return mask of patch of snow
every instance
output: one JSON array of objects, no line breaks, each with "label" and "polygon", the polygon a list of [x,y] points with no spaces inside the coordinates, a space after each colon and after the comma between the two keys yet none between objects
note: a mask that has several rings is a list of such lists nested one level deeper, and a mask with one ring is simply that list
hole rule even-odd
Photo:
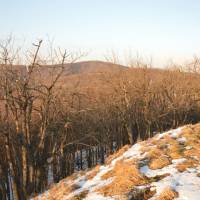
[{"label": "patch of snow", "polygon": [[169,187],[179,193],[179,198],[178,196],[177,200],[198,200],[200,195],[200,178],[196,176],[200,169],[200,167],[196,168],[190,168],[188,169],[184,172],[180,172],[176,169],[176,165],[181,163],[185,161],[186,159],[184,158],[180,158],[182,159],[178,159],[172,160],[172,164],[165,167],[161,169],[152,170],[147,166],[141,167],[140,169],[141,173],[142,173],[149,177],[153,177],[157,175],[162,175],[167,173],[171,174],[157,182],[156,182],[151,183],[152,189],[156,189],[156,194],[149,200],[155,200],[166,187]]},{"label": "patch of snow", "polygon": [[111,166],[115,166],[116,162],[118,162],[118,161],[123,159],[123,155],[119,157],[113,160],[112,159]]},{"label": "patch of snow", "polygon": [[48,166],[48,177],[47,181],[48,185],[49,186],[54,183],[53,172],[53,167],[50,163]]},{"label": "patch of snow", "polygon": [[138,143],[136,143],[136,144],[132,146],[132,147],[127,150],[129,151],[126,151],[123,155],[124,158],[137,157],[139,157],[141,153],[140,151],[141,145]]},{"label": "patch of snow", "polygon": [[169,135],[170,137],[175,139],[178,138],[178,137],[181,133],[182,131],[185,126],[181,127],[180,127],[176,129],[175,129],[162,133],[158,134],[156,137],[157,140],[162,139],[165,135]]},{"label": "patch of snow", "polygon": [[179,127],[181,128],[178,128],[174,130],[172,130],[169,134],[171,138],[176,138],[181,134],[183,127]]},{"label": "patch of snow", "polygon": [[165,133],[161,133],[157,135],[156,134],[156,139],[159,140],[164,138],[164,136],[169,134],[169,132],[163,132]]},{"label": "patch of snow", "polygon": [[180,164],[187,160],[186,158],[179,158],[181,159],[176,159],[172,160],[172,164],[175,166],[178,164]]},{"label": "patch of snow", "polygon": [[125,152],[124,152],[122,156],[120,156],[112,161],[111,164],[111,166],[114,166],[115,165],[117,161],[124,159],[135,158],[141,158],[141,156],[142,152],[140,151],[141,145],[140,143],[137,143],[134,145]]},{"label": "patch of snow", "polygon": [[86,198],[83,199],[86,200],[115,200],[111,197],[105,197],[97,193],[93,192],[94,193],[90,193]]},{"label": "patch of snow", "polygon": [[141,185],[139,186],[135,186],[135,188],[141,190],[145,189],[151,185]]},{"label": "patch of snow", "polygon": [[179,197],[175,199],[180,200],[199,200],[200,194],[200,178],[198,177],[197,177],[196,173],[193,173],[186,171],[185,172],[172,174],[173,175],[168,176],[161,180],[152,184],[152,186],[155,186],[156,190],[156,195],[149,200],[153,200],[156,199],[163,190],[167,187],[169,187],[174,190],[178,192],[179,196]]},{"label": "patch of snow", "polygon": [[178,138],[177,140],[179,143],[180,144],[186,144],[184,143],[188,140],[184,137],[180,137],[182,138]]},{"label": "patch of snow", "polygon": [[94,193],[95,190],[101,187],[111,183],[113,180],[113,178],[111,178],[104,180],[101,179],[102,176],[111,170],[112,170],[115,165],[117,161],[124,159],[124,160],[132,158],[140,158],[140,159],[146,155],[145,152],[143,155],[141,151],[140,152],[141,144],[139,143],[137,143],[130,148],[120,156],[112,161],[110,165],[105,166],[101,166],[98,173],[97,172],[96,176],[89,180],[87,180],[85,176],[83,176],[75,180],[73,184],[80,186],[81,187],[71,193],[65,198],[70,198],[81,193],[82,192],[88,190],[88,195],[86,199],[97,199],[92,196],[97,194],[100,199],[104,198],[108,198],[101,195]]},{"label": "patch of snow", "polygon": [[190,150],[194,147],[189,146],[186,146],[185,148],[186,150]]},{"label": "patch of snow", "polygon": [[113,179],[111,178],[104,180],[101,179],[102,176],[114,168],[111,166],[101,166],[98,173],[91,179],[87,180],[86,177],[87,176],[83,176],[78,179],[74,181],[74,184],[76,184],[80,186],[81,187],[72,192],[64,198],[69,199],[74,196],[79,194],[84,191],[89,191],[88,195],[90,195],[95,190],[101,187],[111,183]]},{"label": "patch of snow", "polygon": [[93,179],[89,180],[86,181],[82,186],[83,190],[85,187],[85,189],[89,189],[93,187],[98,185],[99,188],[100,186],[105,184],[109,184],[111,180],[107,179],[108,180],[102,180],[101,177],[105,174],[111,170],[112,170],[112,166],[110,169],[109,166],[101,166],[100,168],[100,172],[98,173],[97,174]]},{"label": "patch of snow", "polygon": [[47,163],[49,163],[49,164],[53,162],[53,157],[49,157],[48,159],[47,157]]},{"label": "patch of snow", "polygon": [[193,173],[197,171],[196,168],[187,168],[186,170],[191,173]]}]

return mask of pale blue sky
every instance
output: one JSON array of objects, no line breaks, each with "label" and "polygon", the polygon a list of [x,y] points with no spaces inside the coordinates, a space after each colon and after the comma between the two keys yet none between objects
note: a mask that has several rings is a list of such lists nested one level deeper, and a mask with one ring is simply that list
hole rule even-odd
[{"label": "pale blue sky", "polygon": [[155,63],[162,64],[170,58],[180,61],[190,58],[195,54],[200,56],[200,0],[0,0],[0,28],[1,26],[0,39],[12,32],[18,38],[24,38],[31,42],[38,38],[47,39],[47,35],[54,39],[57,45],[71,49],[80,49],[91,52],[86,59],[101,59],[111,48],[121,55],[127,53],[128,51],[137,52],[145,57],[152,57]]}]

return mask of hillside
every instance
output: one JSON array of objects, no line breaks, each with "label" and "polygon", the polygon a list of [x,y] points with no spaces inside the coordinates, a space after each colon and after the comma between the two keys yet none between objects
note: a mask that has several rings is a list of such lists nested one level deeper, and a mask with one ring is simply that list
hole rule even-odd
[{"label": "hillside", "polygon": [[[2,132],[0,142],[0,163],[1,167],[0,174],[1,179],[0,192],[0,199],[9,199],[12,194],[18,199],[23,200],[31,198],[49,189],[49,199],[82,199],[86,198],[95,199],[96,192],[102,198],[123,198],[127,200],[127,196],[136,196],[135,199],[146,199],[151,197],[154,193],[149,185],[162,177],[148,177],[141,165],[148,165],[151,169],[156,169],[154,160],[164,166],[174,162],[172,155],[168,155],[168,147],[163,147],[150,158],[143,157],[143,153],[148,151],[148,144],[138,158],[134,157],[126,162],[126,158],[122,159],[123,162],[108,162],[130,148],[125,144],[133,144],[137,141],[153,137],[159,129],[165,131],[173,127],[179,127],[180,125],[200,122],[200,88],[199,83],[200,79],[198,74],[186,73],[175,70],[162,70],[147,68],[127,68],[119,66],[119,72],[117,66],[99,62],[99,67],[95,67],[97,62],[79,62],[76,69],[70,75],[65,68],[63,75],[59,76],[62,69],[58,66],[36,66],[33,71],[25,71],[24,67],[15,70],[4,65],[0,76],[1,88],[0,95],[3,99],[0,103],[0,118],[1,124],[0,128]],[[102,65],[106,66],[103,72],[99,71]],[[109,158],[108,157],[123,147],[124,148]],[[63,184],[62,179],[72,181]],[[182,153],[183,149],[177,149],[178,153]],[[97,166],[105,163],[107,157],[106,163],[103,167]],[[134,186],[143,186],[141,190]],[[50,185],[60,182],[60,184],[54,186]],[[91,171],[82,171],[87,169],[94,169]],[[162,154],[167,155],[158,159]],[[135,150],[135,155],[140,153]],[[82,170],[81,174],[76,172]],[[13,180],[11,183],[8,177]]]},{"label": "hillside", "polygon": [[33,198],[35,200],[63,200],[77,200],[81,199],[90,200],[111,200],[118,199],[123,200],[127,199],[138,200],[148,199],[155,200],[169,200],[173,199],[184,200],[198,200],[200,193],[200,139],[200,124],[194,125],[187,125],[174,130],[155,135],[154,137],[145,141],[137,143],[131,147],[125,146],[116,153],[108,157],[105,165],[96,167],[91,170],[86,171],[82,171],[64,179],[57,184],[51,186],[49,190],[37,197]]},{"label": "hillside", "polygon": [[[128,67],[121,65],[108,62],[100,61],[94,61],[90,60],[92,61],[83,61],[71,63],[68,63],[64,64],[64,75],[73,75],[91,73],[95,73],[114,72],[119,72],[119,71],[128,69]],[[54,64],[52,65],[39,65],[40,75],[44,76],[48,76],[51,75],[53,69],[55,73],[57,70],[60,71],[61,64]],[[19,70],[26,70],[26,66],[22,65],[14,65],[13,64],[12,69]],[[1,68],[1,64],[0,66]]]},{"label": "hillside", "polygon": [[[71,63],[67,63],[62,67],[64,67],[62,75],[58,81],[57,85],[68,88],[72,88],[73,91],[75,86],[76,87],[79,82],[78,87],[82,89],[94,88],[94,87],[99,89],[103,86],[107,87],[106,88],[110,87],[108,81],[108,79],[112,76],[116,76],[123,72],[127,72],[129,68],[125,66],[102,61],[81,61],[79,62]],[[34,77],[38,79],[40,81],[44,83],[50,84],[55,78],[56,75],[60,73],[61,69],[61,65],[57,64],[53,64],[55,65],[42,65],[35,67],[34,73]],[[25,75],[27,71],[27,66],[23,65],[18,65],[6,66],[0,65],[0,68],[3,67],[8,69]]]},{"label": "hillside", "polygon": [[109,72],[124,70],[127,68],[124,66],[107,62],[99,61],[81,61],[83,62],[78,62],[70,64],[66,64],[65,67],[65,71],[69,73],[70,74],[74,74],[91,73]]}]

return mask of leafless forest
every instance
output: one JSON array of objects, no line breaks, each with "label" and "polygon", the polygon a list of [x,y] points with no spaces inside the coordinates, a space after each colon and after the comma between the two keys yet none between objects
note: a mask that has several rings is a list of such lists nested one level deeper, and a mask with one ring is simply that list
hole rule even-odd
[{"label": "leafless forest", "polygon": [[[47,189],[51,183],[56,182],[78,170],[90,168],[100,163],[104,163],[105,158],[125,144],[133,144],[139,140],[143,140],[152,136],[157,132],[180,126],[187,123],[194,123],[200,120],[200,78],[199,73],[200,61],[197,57],[189,64],[185,66],[170,66],[166,69],[157,69],[148,64],[138,61],[133,62],[129,67],[110,62],[100,63],[108,67],[93,71],[77,73],[77,67],[83,63],[77,63],[82,54],[72,54],[67,51],[51,51],[52,63],[47,61],[40,56],[40,50],[44,42],[38,41],[26,55],[28,61],[26,65],[14,64],[21,54],[13,46],[11,37],[1,43],[0,48],[0,147],[0,199],[5,200],[17,199],[25,200]],[[98,62],[91,62],[93,70]]]}]

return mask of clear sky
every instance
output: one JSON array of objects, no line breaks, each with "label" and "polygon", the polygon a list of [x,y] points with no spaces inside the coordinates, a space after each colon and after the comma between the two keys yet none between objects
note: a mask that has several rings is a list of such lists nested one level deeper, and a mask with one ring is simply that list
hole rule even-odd
[{"label": "clear sky", "polygon": [[120,55],[125,54],[130,51],[136,52],[145,57],[152,57],[155,63],[162,64],[171,58],[179,61],[190,58],[195,54],[200,56],[200,0],[0,0],[0,39],[11,33],[19,38],[24,38],[28,41],[32,42],[39,38],[47,39],[47,36],[55,39],[56,44],[69,49],[80,49],[90,52],[87,59],[99,59],[110,50],[113,49]]}]

